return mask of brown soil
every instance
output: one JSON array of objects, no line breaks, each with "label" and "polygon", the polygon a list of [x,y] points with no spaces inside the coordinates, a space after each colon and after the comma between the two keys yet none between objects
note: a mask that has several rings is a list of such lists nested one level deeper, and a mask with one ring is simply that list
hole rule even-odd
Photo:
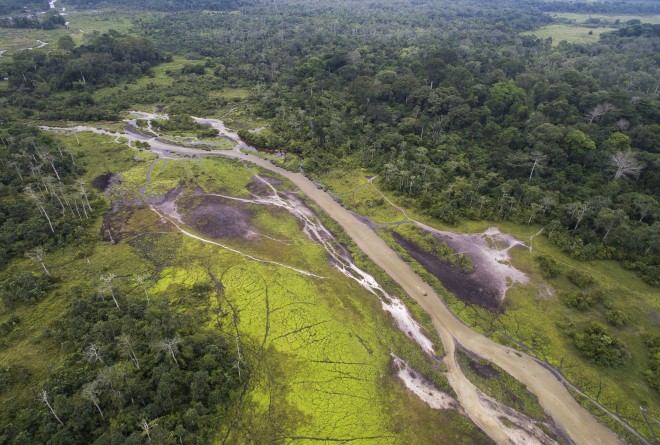
[{"label": "brown soil", "polygon": [[403,247],[410,256],[419,263],[430,273],[440,280],[445,288],[458,298],[467,303],[480,306],[496,312],[502,312],[502,307],[501,300],[496,289],[490,287],[477,279],[474,272],[468,274],[459,267],[438,258],[434,255],[425,251],[415,243],[406,239],[394,231],[392,235],[396,242]]}]

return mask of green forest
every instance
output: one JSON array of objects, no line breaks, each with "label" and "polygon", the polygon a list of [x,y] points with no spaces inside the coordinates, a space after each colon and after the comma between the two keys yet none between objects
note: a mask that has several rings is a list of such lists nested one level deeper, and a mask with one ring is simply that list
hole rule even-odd
[{"label": "green forest", "polygon": [[[440,391],[459,400],[442,359],[444,342],[420,302],[366,257],[334,221],[284,179],[268,179],[255,167],[198,153],[234,148],[304,175],[365,222],[435,290],[461,322],[494,341],[528,354],[560,375],[577,401],[628,443],[653,444],[660,429],[660,13],[655,1],[625,0],[606,2],[530,1],[360,0],[206,0],[182,1],[67,0],[55,3],[0,0],[0,179],[0,444],[59,443],[267,443],[357,442],[362,443],[429,443],[438,422],[449,427],[438,443],[497,443],[469,413],[437,411],[405,392],[391,354],[409,364]],[[487,305],[461,297],[422,261],[427,254],[462,277],[480,272],[474,259],[431,231],[474,234],[493,226],[522,240],[525,249],[511,250],[506,260],[530,278],[523,285],[510,282],[499,304]],[[358,346],[331,346],[343,366],[368,351],[370,369],[359,397],[374,410],[365,415],[364,438],[328,396],[351,388],[300,383],[306,373],[324,382],[335,380],[310,365],[329,359],[297,331],[313,325],[317,336],[333,335],[330,326],[352,326]],[[539,431],[552,431],[540,443],[569,443],[521,382],[458,344],[458,365],[481,392],[534,418]],[[355,284],[332,256],[344,250],[391,295],[398,295],[438,348],[436,361],[379,308],[374,291]],[[309,238],[317,227],[285,204],[296,192],[343,247],[324,251]],[[279,333],[269,300],[286,306],[288,287],[298,300],[317,298],[317,309],[290,310],[296,322],[280,321],[294,333]],[[282,265],[308,274],[305,283],[265,269]],[[266,318],[248,305],[256,291],[265,294]],[[157,144],[174,144],[192,151],[170,154]],[[222,217],[210,212],[212,199],[221,199]],[[240,260],[212,251],[213,245],[241,255]],[[214,217],[231,229],[209,229]],[[220,128],[198,118],[213,118],[225,123]]]}]

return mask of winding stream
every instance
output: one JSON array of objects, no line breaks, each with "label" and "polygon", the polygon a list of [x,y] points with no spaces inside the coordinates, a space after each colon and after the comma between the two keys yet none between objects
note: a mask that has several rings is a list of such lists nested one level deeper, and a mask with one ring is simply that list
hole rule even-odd
[{"label": "winding stream", "polygon": [[[532,357],[495,342],[465,325],[453,314],[433,288],[420,277],[367,225],[339,204],[328,194],[303,175],[285,170],[260,157],[239,151],[249,147],[234,133],[229,132],[220,121],[195,118],[199,122],[212,126],[237,144],[234,150],[212,152],[167,144],[150,137],[128,130],[123,133],[116,133],[91,127],[57,128],[41,127],[42,130],[72,132],[89,131],[100,134],[126,139],[130,142],[145,141],[151,145],[151,150],[167,160],[184,156],[207,156],[212,155],[243,160],[287,178],[339,224],[361,250],[376,264],[380,267],[412,298],[430,315],[446,351],[447,377],[458,398],[460,405],[474,423],[484,430],[497,444],[545,443],[533,434],[521,436],[523,430],[506,427],[501,418],[501,411],[489,403],[482,393],[465,377],[455,359],[455,351],[457,342],[471,351],[496,364],[528,387],[538,398],[546,412],[572,441],[578,444],[623,444],[619,438],[585,409],[581,407],[565,387],[561,378]],[[370,281],[346,263],[343,268],[352,279]],[[378,284],[374,281],[371,292],[380,292]]]}]

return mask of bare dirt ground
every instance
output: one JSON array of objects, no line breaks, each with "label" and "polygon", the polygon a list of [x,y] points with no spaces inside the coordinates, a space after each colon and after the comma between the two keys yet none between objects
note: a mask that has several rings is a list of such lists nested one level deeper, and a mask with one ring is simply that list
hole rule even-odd
[{"label": "bare dirt ground", "polygon": [[106,173],[95,177],[91,184],[94,188],[102,192],[103,192],[110,186],[112,179],[113,173]]},{"label": "bare dirt ground", "polygon": [[[233,239],[238,238],[249,241],[257,239],[259,235],[258,231],[254,228],[251,222],[253,215],[250,210],[231,201],[217,196],[207,195],[190,198],[196,202],[185,214],[183,221],[189,226],[204,236],[216,239],[226,238]],[[185,200],[181,204],[187,207],[189,200]]]},{"label": "bare dirt ground", "polygon": [[474,265],[474,270],[470,275],[472,280],[487,290],[494,290],[501,304],[504,300],[506,292],[515,283],[526,283],[530,280],[525,274],[511,265],[509,250],[518,247],[528,247],[522,242],[512,236],[501,232],[494,226],[481,233],[473,234],[465,234],[442,231],[417,223],[423,229],[432,234],[440,241],[447,243],[457,254],[462,253],[468,256]]}]

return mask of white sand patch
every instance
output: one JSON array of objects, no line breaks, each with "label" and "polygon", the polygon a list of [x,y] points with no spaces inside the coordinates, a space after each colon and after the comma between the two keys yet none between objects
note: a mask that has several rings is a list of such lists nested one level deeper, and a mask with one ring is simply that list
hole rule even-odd
[{"label": "white sand patch", "polygon": [[536,421],[501,403],[487,395],[477,388],[478,395],[484,408],[498,423],[512,444],[549,445],[557,445],[556,441],[548,436],[537,424],[544,424],[546,422]]},{"label": "white sand patch", "polygon": [[403,382],[405,386],[433,409],[452,409],[462,411],[459,403],[452,397],[446,393],[435,388],[431,383],[418,373],[411,368],[407,363],[393,353],[390,353],[398,370],[397,375]]},{"label": "white sand patch", "polygon": [[468,256],[474,265],[473,278],[484,285],[496,289],[502,301],[508,289],[517,283],[525,284],[529,282],[529,278],[524,273],[513,266],[510,262],[510,250],[517,246],[528,247],[525,243],[508,234],[504,234],[497,227],[491,227],[482,233],[474,234],[462,234],[438,230],[424,224],[417,222],[420,227],[439,236],[440,240],[447,243],[457,254],[462,253]]}]

